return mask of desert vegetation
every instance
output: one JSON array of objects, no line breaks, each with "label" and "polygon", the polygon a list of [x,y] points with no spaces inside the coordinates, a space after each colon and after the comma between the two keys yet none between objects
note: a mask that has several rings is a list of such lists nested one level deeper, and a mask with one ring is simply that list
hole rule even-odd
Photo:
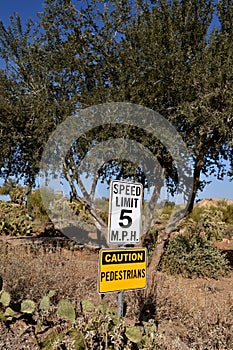
[{"label": "desert vegetation", "polygon": [[[233,175],[232,131],[233,127],[233,53],[233,4],[231,0],[205,0],[189,1],[167,0],[114,0],[108,1],[44,0],[43,7],[34,19],[23,20],[17,12],[11,16],[7,24],[0,22],[0,177],[4,182],[0,189],[0,194],[9,194],[11,202],[0,202],[0,347],[5,350],[20,349],[62,350],[67,349],[114,349],[233,350],[232,307],[232,256],[233,202],[211,200],[207,205],[194,205],[198,194],[208,183],[210,175],[222,180]],[[148,285],[145,291],[130,291],[125,294],[125,316],[121,319],[117,315],[116,293],[100,297],[97,286],[98,248],[91,236],[106,237],[108,217],[108,199],[96,198],[97,188],[101,183],[107,188],[114,179],[141,183],[144,190],[151,194],[151,201],[143,206],[142,245],[147,247],[149,256]],[[186,200],[186,205],[172,217],[174,202],[159,203],[160,194],[165,187],[168,199],[181,194]],[[84,232],[85,238],[82,243],[70,241],[62,235],[63,229],[80,227]],[[74,215],[76,227],[66,215],[71,208]],[[69,198],[63,198],[64,182],[68,188]],[[89,190],[85,187],[84,178],[93,181]],[[38,176],[44,180],[38,192]],[[54,202],[54,208],[47,206],[47,212],[43,204]],[[138,146],[133,153],[133,144]]]},{"label": "desert vegetation", "polygon": [[[97,272],[98,268],[98,249],[90,249],[57,236],[53,227],[50,231],[50,238],[57,237],[57,241],[52,240],[32,240],[43,236],[42,232],[33,230],[25,235],[24,226],[14,234],[12,230],[1,231],[2,241],[0,251],[0,261],[3,284],[0,296],[0,318],[1,336],[0,345],[2,349],[162,349],[232,349],[232,304],[233,300],[232,289],[232,265],[223,252],[216,248],[215,243],[227,237],[230,242],[232,235],[232,222],[229,215],[233,207],[225,201],[220,201],[218,205],[207,207],[197,206],[192,214],[181,222],[165,249],[160,265],[154,273],[153,284],[150,290],[125,292],[125,310],[124,319],[119,319],[117,311],[117,293],[107,294],[102,299],[98,292]],[[150,257],[156,244],[157,230],[164,226],[173,206],[173,203],[166,203],[146,242]],[[1,202],[1,211],[9,215],[4,215],[6,228],[8,220],[12,220],[13,215],[20,218],[20,222],[27,221],[27,207],[18,204]],[[210,220],[213,235],[209,235],[209,225],[203,226],[201,219],[205,215],[210,219],[211,212],[213,219],[220,217],[224,226],[220,236],[214,230],[214,222]],[[47,216],[41,216],[40,219],[46,231]],[[31,227],[35,228],[34,221],[38,222],[38,217],[31,218]],[[20,244],[22,237],[27,237],[28,241]],[[39,209],[34,204],[33,212]],[[225,215],[220,214],[216,215],[216,211]]]}]

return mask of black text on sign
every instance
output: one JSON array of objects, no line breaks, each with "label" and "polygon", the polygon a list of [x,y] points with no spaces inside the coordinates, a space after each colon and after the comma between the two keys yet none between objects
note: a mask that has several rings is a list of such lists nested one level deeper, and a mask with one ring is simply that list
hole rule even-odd
[{"label": "black text on sign", "polygon": [[99,293],[105,293],[123,290],[142,289],[146,287],[147,277],[147,252],[146,248],[136,248],[132,249],[103,249],[100,251],[99,270]]},{"label": "black text on sign", "polygon": [[111,185],[110,194],[110,211],[109,216],[110,220],[109,225],[109,242],[119,244],[136,244],[140,242],[141,226],[141,215],[142,201],[143,189],[141,184],[130,183],[121,181],[112,181]]}]

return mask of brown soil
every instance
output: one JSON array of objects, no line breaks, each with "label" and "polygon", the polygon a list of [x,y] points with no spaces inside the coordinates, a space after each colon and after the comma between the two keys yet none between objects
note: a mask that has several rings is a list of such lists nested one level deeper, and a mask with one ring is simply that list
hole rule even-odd
[{"label": "brown soil", "polygon": [[[125,296],[126,306],[125,323],[134,324],[141,320],[157,319],[158,331],[161,336],[166,338],[167,349],[176,350],[180,349],[233,350],[233,346],[212,346],[219,336],[219,344],[224,341],[233,327],[232,313],[233,301],[233,271],[229,277],[216,280],[200,278],[194,279],[185,279],[181,277],[170,276],[156,271],[153,289],[149,298],[145,299],[145,291],[126,291]],[[84,299],[91,300],[96,306],[102,301],[98,292],[98,252],[90,249],[70,250],[63,248],[59,250],[48,251],[44,248],[25,249],[25,245],[12,245],[8,246],[7,252],[0,254],[0,261],[5,290],[8,290],[15,299],[22,300],[26,298],[31,298],[37,302],[52,289],[56,290],[57,295],[55,303],[62,298],[78,303]],[[21,317],[7,323],[0,321],[0,349],[5,350],[22,349],[39,350],[38,344],[32,331],[33,327],[28,320]],[[117,293],[105,295],[105,299],[109,305],[117,309]]]}]

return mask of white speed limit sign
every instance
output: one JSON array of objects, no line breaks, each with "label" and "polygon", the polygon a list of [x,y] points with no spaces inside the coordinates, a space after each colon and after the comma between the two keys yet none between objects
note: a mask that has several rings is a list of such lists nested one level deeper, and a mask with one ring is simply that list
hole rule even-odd
[{"label": "white speed limit sign", "polygon": [[136,183],[131,183],[123,181],[112,181],[110,188],[110,195],[109,218],[109,243],[114,244],[137,244],[140,242],[141,224],[142,197],[143,195],[143,185]]}]

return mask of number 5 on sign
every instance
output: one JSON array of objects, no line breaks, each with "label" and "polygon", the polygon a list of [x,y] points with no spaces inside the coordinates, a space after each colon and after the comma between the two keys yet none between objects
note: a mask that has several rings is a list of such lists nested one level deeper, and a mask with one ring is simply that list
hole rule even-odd
[{"label": "number 5 on sign", "polygon": [[126,181],[112,181],[110,189],[109,221],[109,243],[114,244],[137,244],[140,242],[141,228],[141,214],[142,204],[143,188],[141,184],[125,182]]},{"label": "number 5 on sign", "polygon": [[[132,210],[123,209],[121,210],[120,219],[122,221],[119,221],[119,225],[123,228],[129,228],[132,224],[132,217],[126,214],[131,214],[132,216]],[[125,223],[121,222],[125,220],[128,223],[124,224]]]}]

